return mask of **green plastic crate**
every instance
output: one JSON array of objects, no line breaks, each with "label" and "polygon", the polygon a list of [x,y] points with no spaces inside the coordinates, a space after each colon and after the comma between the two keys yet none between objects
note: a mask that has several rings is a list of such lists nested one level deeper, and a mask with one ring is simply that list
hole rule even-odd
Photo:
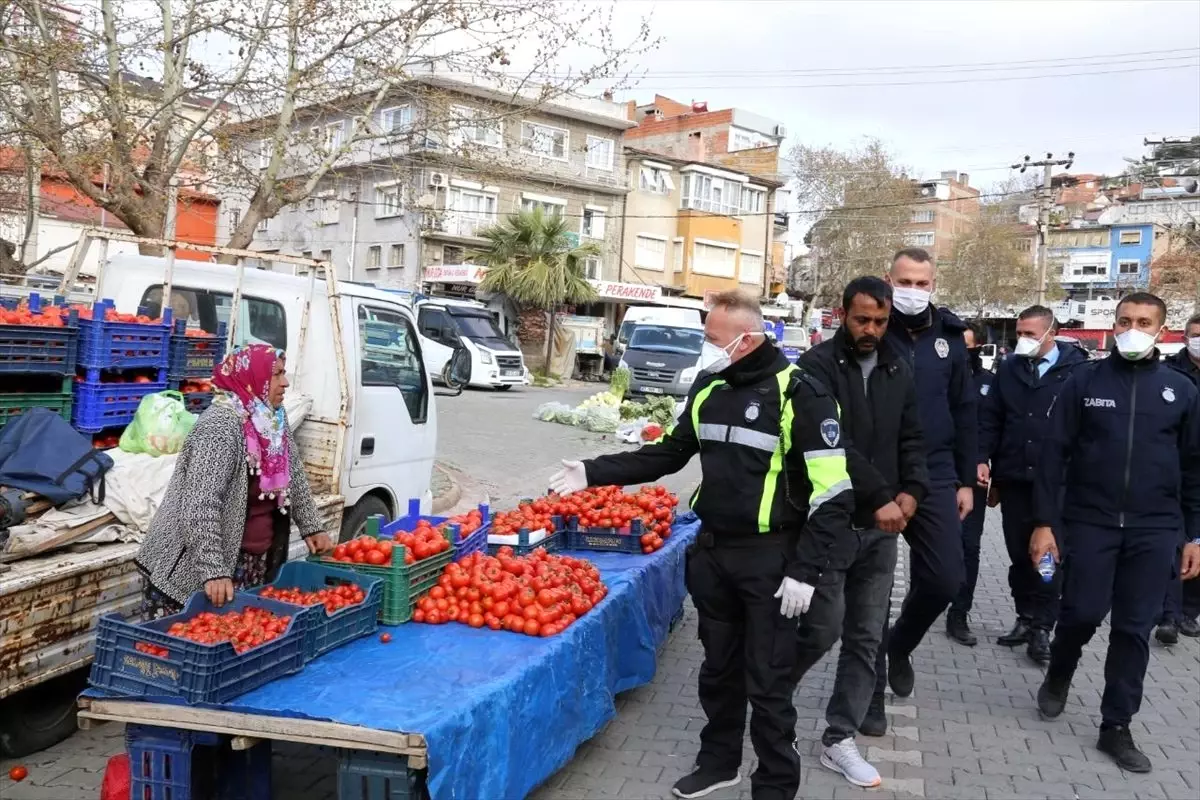
[{"label": "green plastic crate", "polygon": [[[397,544],[392,551],[392,565],[374,565],[339,562],[311,555],[310,559],[384,580],[383,600],[380,609],[380,622],[385,625],[398,625],[410,621],[418,599],[435,585],[454,555],[453,548],[410,565],[403,564],[407,548]],[[376,516],[368,519],[366,533],[379,539],[383,518]]]},{"label": "green plastic crate", "polygon": [[62,390],[58,392],[28,393],[0,393],[0,431],[4,428],[8,423],[33,408],[46,408],[57,413],[70,423],[73,404],[72,377],[68,376],[62,380]]}]

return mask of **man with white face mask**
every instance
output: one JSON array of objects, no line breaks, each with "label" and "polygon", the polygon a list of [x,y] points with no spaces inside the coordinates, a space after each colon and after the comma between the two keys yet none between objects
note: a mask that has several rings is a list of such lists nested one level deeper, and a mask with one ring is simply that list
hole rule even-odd
[{"label": "man with white face mask", "polygon": [[1151,631],[1160,613],[1178,547],[1183,546],[1180,568],[1184,580],[1200,575],[1200,393],[1188,378],[1158,360],[1155,345],[1165,328],[1166,308],[1161,298],[1140,291],[1124,297],[1117,305],[1114,353],[1076,369],[1063,387],[1052,413],[1050,429],[1037,466],[1034,494],[1035,529],[1030,544],[1031,563],[1038,564],[1048,553],[1064,572],[1061,605],[1045,679],[1036,696],[1042,716],[1052,719],[1063,713],[1082,650],[1111,611],[1098,747],[1127,772],[1150,772],[1151,762],[1133,742],[1129,726],[1140,705]]},{"label": "man with white face mask", "polygon": [[899,250],[885,279],[893,286],[893,308],[884,341],[913,369],[929,479],[929,491],[903,532],[910,547],[912,569],[911,582],[898,619],[884,637],[877,659],[876,707],[882,705],[885,675],[897,697],[908,697],[914,689],[915,676],[910,657],[934,622],[954,599],[967,578],[961,524],[973,507],[978,461],[977,396],[964,337],[967,325],[947,310],[930,304],[936,278],[932,257],[922,248]]},{"label": "man with white face mask", "polygon": [[980,405],[980,451],[979,478],[982,483],[993,482],[1003,515],[1003,532],[1010,560],[1008,580],[1017,618],[1013,628],[996,642],[1007,647],[1026,645],[1028,658],[1041,665],[1049,660],[1050,633],[1057,617],[1060,576],[1044,582],[1028,558],[1029,541],[1033,530],[1033,484],[1043,442],[1048,434],[1049,414],[1071,373],[1089,360],[1086,353],[1078,346],[1054,341],[1055,322],[1052,310],[1036,304],[1019,313],[1016,329],[1018,339],[1013,358],[1001,362],[991,389]]},{"label": "man with white face mask", "polygon": [[602,456],[585,462],[569,461],[550,480],[550,488],[563,495],[593,485],[628,485],[653,481],[682,469],[696,453],[700,454],[703,481],[689,503],[702,522],[701,532],[688,551],[684,578],[697,610],[704,657],[698,676],[698,697],[707,717],[694,770],[676,782],[672,793],[681,798],[697,798],[740,782],[747,703],[751,706],[750,736],[759,762],[750,782],[753,800],[792,800],[800,783],[800,755],[794,747],[797,716],[792,700],[799,617],[807,611],[818,585],[827,585],[841,566],[834,563],[849,532],[855,496],[847,470],[838,404],[821,383],[796,367],[763,335],[763,319],[757,301],[733,291],[717,295],[706,320],[700,375],[675,428],[664,440],[634,452]]},{"label": "man with white face mask", "polygon": [[[1200,580],[1182,581],[1179,576],[1180,572],[1178,562],[1164,602],[1163,615],[1154,637],[1165,646],[1176,643],[1180,634],[1193,638],[1200,637]],[[1184,374],[1200,388],[1200,313],[1190,318],[1184,328],[1185,347],[1174,355],[1166,359],[1165,363]]]}]

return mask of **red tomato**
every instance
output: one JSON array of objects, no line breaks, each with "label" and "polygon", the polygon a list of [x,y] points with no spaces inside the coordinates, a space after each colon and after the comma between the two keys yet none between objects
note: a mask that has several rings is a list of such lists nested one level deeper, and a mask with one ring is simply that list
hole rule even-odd
[{"label": "red tomato", "polygon": [[380,634],[380,642],[384,644],[390,643],[392,641],[392,637],[390,633],[385,633]]},{"label": "red tomato", "polygon": [[14,782],[22,782],[28,775],[28,771],[26,767],[20,765],[12,767],[9,771],[9,778]]}]

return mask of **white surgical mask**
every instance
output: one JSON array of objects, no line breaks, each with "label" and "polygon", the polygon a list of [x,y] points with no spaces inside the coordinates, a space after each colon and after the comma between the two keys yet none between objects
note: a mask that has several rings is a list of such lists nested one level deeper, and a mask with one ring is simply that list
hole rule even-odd
[{"label": "white surgical mask", "polygon": [[1148,356],[1153,350],[1157,340],[1156,336],[1137,329],[1130,328],[1115,337],[1116,348],[1120,355],[1129,360],[1139,360]]},{"label": "white surgical mask", "polygon": [[924,312],[928,308],[932,292],[910,287],[893,287],[893,307],[901,314],[908,316],[915,316]]},{"label": "white surgical mask", "polygon": [[735,349],[747,334],[740,334],[732,343],[723,348],[705,340],[702,344],[699,366],[702,371],[713,373],[718,373],[729,367],[732,362],[731,351]]},{"label": "white surgical mask", "polygon": [[1200,359],[1200,336],[1195,337],[1189,337],[1186,341],[1188,353],[1192,358]]},{"label": "white surgical mask", "polygon": [[1019,337],[1013,352],[1015,356],[1030,358],[1034,357],[1038,352],[1045,338],[1046,333],[1040,338],[1025,337]]}]

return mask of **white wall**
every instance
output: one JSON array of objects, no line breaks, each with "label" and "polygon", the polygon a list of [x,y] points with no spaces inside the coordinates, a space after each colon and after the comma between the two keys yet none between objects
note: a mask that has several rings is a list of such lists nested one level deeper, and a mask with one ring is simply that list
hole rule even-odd
[{"label": "white wall", "polygon": [[[84,225],[51,218],[42,217],[38,229],[38,257],[60,247],[77,242]],[[24,216],[19,214],[0,214],[0,229],[6,238],[19,242],[23,234]],[[64,272],[74,250],[70,248],[49,257],[35,269],[39,272]],[[94,241],[81,267],[81,274],[95,275],[99,248]],[[108,250],[110,256],[120,253],[137,254],[136,244],[110,242]],[[28,257],[27,261],[34,261],[37,257]]]}]

